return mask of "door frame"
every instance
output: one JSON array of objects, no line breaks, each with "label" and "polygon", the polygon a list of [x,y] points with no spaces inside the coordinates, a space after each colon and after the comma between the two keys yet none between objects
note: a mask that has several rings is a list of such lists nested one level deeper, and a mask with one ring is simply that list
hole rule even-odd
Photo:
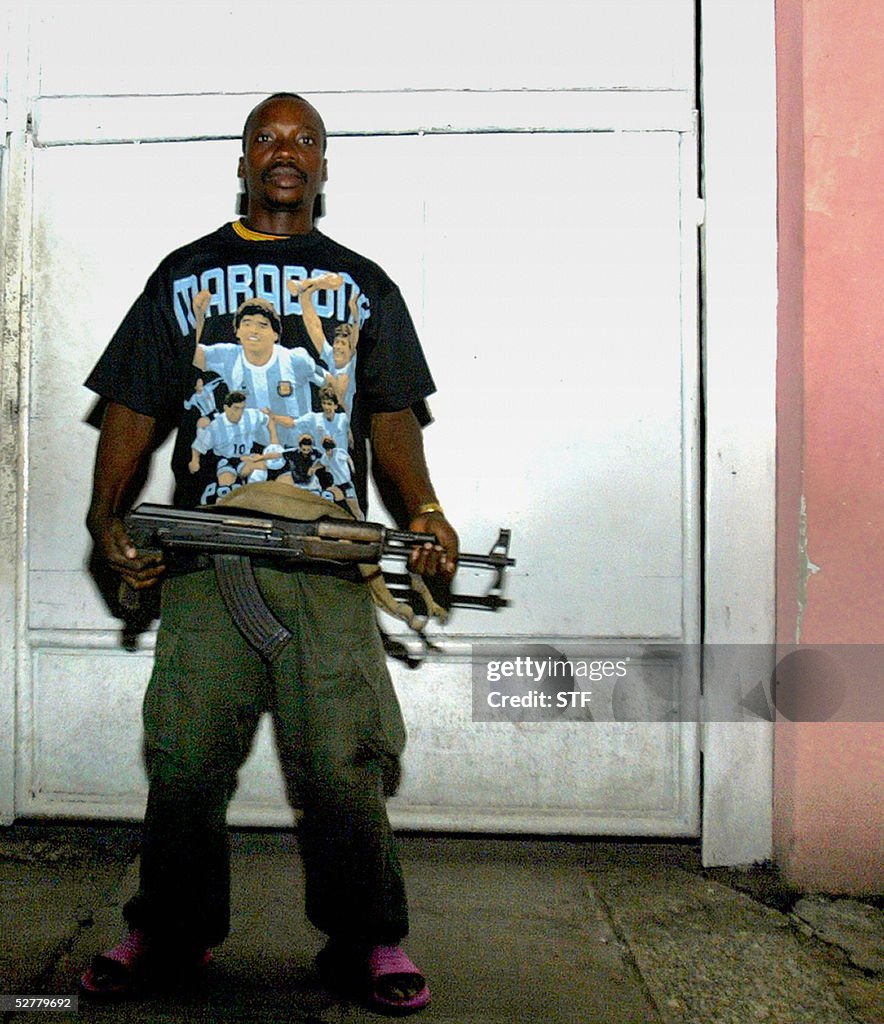
[{"label": "door frame", "polygon": [[[704,580],[704,644],[750,645],[760,657],[759,670],[771,677],[775,631],[775,565],[777,276],[776,65],[774,0],[699,0],[699,95],[702,114],[701,155],[705,222],[702,232],[702,327],[705,395]],[[747,721],[712,721],[703,727],[702,857],[705,865],[749,864],[772,856],[773,724],[747,715]],[[705,698],[726,696],[736,685],[732,678],[717,678],[713,671],[704,677]]]}]

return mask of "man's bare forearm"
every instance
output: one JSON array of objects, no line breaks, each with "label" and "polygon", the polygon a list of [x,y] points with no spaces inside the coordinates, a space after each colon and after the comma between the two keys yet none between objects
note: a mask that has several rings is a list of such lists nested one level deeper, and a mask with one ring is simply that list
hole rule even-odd
[{"label": "man's bare forearm", "polygon": [[156,426],[154,418],[136,412],[116,403],[110,403],[106,409],[102,423],[96,456],[90,514],[107,515],[123,514],[134,497],[131,493],[133,486],[145,474],[153,449]]},{"label": "man's bare forearm", "polygon": [[87,518],[87,525],[100,555],[134,587],[147,586],[155,582],[162,572],[161,560],[156,556],[140,559],[125,530],[121,519],[135,498],[145,477],[156,441],[156,422],[153,418],[112,402],[105,411],[97,449],[91,502]]},{"label": "man's bare forearm", "polygon": [[372,444],[374,456],[384,472],[396,486],[410,517],[422,504],[438,501],[430,478],[424,452],[422,431],[411,408],[397,412],[374,414],[372,421]]},{"label": "man's bare forearm", "polygon": [[436,550],[418,549],[411,561],[412,570],[429,575],[439,571],[446,575],[453,575],[457,567],[458,545],[457,535],[441,510],[430,512],[421,507],[439,502],[430,477],[425,457],[421,428],[411,408],[391,413],[376,413],[372,419],[372,450],[381,470],[397,488],[411,522],[411,529],[418,532],[435,534],[439,542]]}]

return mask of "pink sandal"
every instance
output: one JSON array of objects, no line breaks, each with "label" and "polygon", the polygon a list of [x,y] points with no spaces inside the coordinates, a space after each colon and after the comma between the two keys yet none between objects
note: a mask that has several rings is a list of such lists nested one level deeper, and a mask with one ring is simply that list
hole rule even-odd
[{"label": "pink sandal", "polygon": [[193,960],[160,955],[142,930],[135,929],[117,946],[103,954],[97,955],[79,980],[79,989],[83,995],[96,999],[111,999],[131,997],[148,969],[156,969],[157,977],[179,978],[208,964],[211,958],[210,949],[197,954]]},{"label": "pink sandal", "polygon": [[[397,945],[391,946],[376,946],[371,950],[368,960],[368,973],[370,985],[370,1000],[373,1007],[381,1012],[405,1014],[418,1011],[430,1002],[430,992],[423,975],[403,950]],[[418,987],[418,991],[411,997],[397,997],[381,990],[380,982],[387,982],[394,986],[403,986],[410,983]]]},{"label": "pink sandal", "polygon": [[[412,1013],[425,1007],[430,1002],[430,993],[422,973],[398,945],[373,946],[367,953],[341,945],[331,939],[318,956],[316,961],[320,979],[327,988],[364,1003],[374,1010],[390,1015]],[[409,989],[417,989],[413,995],[403,995]]]}]

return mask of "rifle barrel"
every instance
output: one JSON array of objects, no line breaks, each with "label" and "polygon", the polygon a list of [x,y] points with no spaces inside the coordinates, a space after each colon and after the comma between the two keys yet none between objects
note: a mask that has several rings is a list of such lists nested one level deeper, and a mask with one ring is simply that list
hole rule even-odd
[{"label": "rifle barrel", "polygon": [[[428,543],[439,543],[434,535],[402,530],[387,530],[384,554],[401,555],[408,555],[410,546]],[[504,552],[493,552],[489,554],[459,553],[458,564],[462,566],[501,568],[515,565],[515,559],[510,557]]]},{"label": "rifle barrel", "polygon": [[515,559],[503,554],[487,554],[487,555],[468,553],[461,553],[458,558],[458,566],[465,566],[488,567],[507,567],[515,565]]},{"label": "rifle barrel", "polygon": [[401,530],[386,530],[386,536],[387,542],[399,545],[418,545],[427,543],[438,544],[437,538],[434,535],[411,531]]}]

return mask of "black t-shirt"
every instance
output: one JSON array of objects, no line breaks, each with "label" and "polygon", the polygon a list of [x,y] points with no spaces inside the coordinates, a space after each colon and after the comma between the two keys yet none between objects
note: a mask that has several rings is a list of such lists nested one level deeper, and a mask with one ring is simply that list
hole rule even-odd
[{"label": "black t-shirt", "polygon": [[[176,480],[175,504],[184,507],[213,503],[232,489],[262,480],[284,478],[298,487],[289,460],[306,436],[333,468],[328,474],[313,474],[307,487],[338,501],[354,489],[362,511],[366,506],[366,442],[372,413],[414,408],[422,424],[429,420],[423,400],[435,390],[413,323],[398,288],[379,266],[316,231],[279,240],[253,234],[237,221],[171,253],[153,273],[85,383],[101,397],[156,419],[163,430],[178,429],[171,466]],[[287,282],[328,277],[308,295],[292,292]]]}]

